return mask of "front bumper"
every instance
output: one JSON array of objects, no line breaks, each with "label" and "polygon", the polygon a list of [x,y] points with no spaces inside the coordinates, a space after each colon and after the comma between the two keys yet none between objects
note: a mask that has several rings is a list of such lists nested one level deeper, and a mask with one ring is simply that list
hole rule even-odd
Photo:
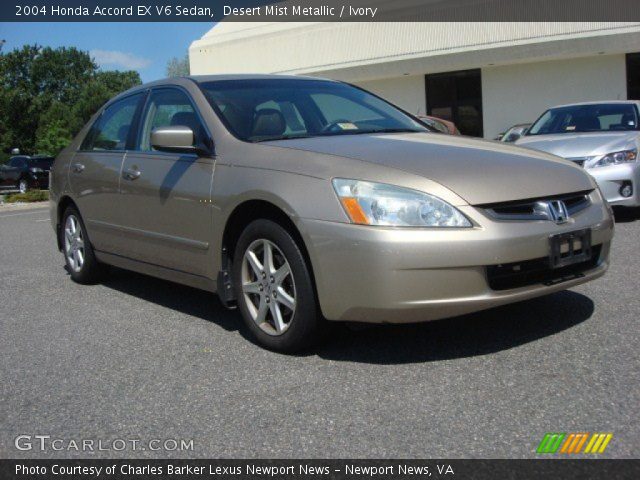
[{"label": "front bumper", "polygon": [[[586,170],[597,182],[606,200],[612,205],[635,207],[640,206],[640,193],[638,190],[640,187],[640,162],[635,162],[630,163],[596,168]],[[626,184],[630,184],[633,192],[630,197],[624,197],[621,193],[621,188]]]},{"label": "front bumper", "polygon": [[[566,289],[599,277],[606,272],[614,226],[610,211],[595,191],[592,195],[593,204],[562,226],[549,221],[509,222],[491,220],[474,207],[459,207],[462,212],[481,226],[468,229],[407,229],[371,227],[306,219],[300,221],[313,266],[321,310],[327,319],[382,323],[403,323],[433,320],[464,314],[539,296]],[[491,290],[487,275],[487,266],[541,258],[549,256],[549,235],[592,228],[592,246],[600,246],[598,261],[579,276],[552,285],[536,283],[513,289]]]}]

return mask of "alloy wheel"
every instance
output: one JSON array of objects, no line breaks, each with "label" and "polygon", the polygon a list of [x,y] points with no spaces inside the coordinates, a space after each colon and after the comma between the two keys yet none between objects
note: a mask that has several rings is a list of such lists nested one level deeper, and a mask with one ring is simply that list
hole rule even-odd
[{"label": "alloy wheel", "polygon": [[266,333],[273,336],[278,336],[284,334],[290,326],[294,318],[296,303],[296,288],[290,265],[282,251],[271,241],[264,239],[259,239],[252,242],[244,253],[241,270],[242,293],[249,313],[254,322]]},{"label": "alloy wheel", "polygon": [[22,194],[26,193],[28,189],[28,185],[26,180],[20,180],[19,185],[19,190]]},{"label": "alloy wheel", "polygon": [[79,220],[75,215],[71,214],[66,219],[64,230],[64,248],[66,258],[71,269],[75,272],[79,272],[83,267],[85,260],[85,250],[84,239],[81,226]]}]

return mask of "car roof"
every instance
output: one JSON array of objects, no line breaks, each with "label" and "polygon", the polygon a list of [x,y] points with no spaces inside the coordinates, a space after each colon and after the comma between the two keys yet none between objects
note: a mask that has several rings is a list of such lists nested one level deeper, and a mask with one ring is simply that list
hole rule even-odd
[{"label": "car roof", "polygon": [[229,80],[265,80],[270,79],[293,80],[316,80],[335,81],[319,77],[296,75],[261,74],[225,74],[221,75],[194,75],[187,77],[197,82],[203,82]]},{"label": "car roof", "polygon": [[558,105],[552,107],[549,109],[569,107],[571,106],[594,105],[617,104],[636,104],[636,105],[640,103],[639,101],[631,100],[605,100],[601,101],[597,101],[581,102],[573,103]]},{"label": "car roof", "polygon": [[201,83],[215,81],[242,80],[266,80],[270,79],[291,80],[317,80],[333,82],[337,81],[320,77],[296,75],[257,74],[219,74],[217,75],[194,75],[178,77],[172,77],[160,79],[133,87],[115,96],[105,103],[105,107],[117,100],[140,91],[143,91],[149,88],[165,86],[177,86],[184,85],[184,80],[189,80],[196,83]]}]

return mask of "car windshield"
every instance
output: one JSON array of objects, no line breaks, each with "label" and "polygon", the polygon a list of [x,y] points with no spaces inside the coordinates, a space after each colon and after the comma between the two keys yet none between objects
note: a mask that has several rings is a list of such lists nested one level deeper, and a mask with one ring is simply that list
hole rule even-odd
[{"label": "car windshield", "polygon": [[299,79],[244,79],[203,82],[201,86],[207,98],[227,127],[235,136],[243,140],[253,142],[308,137],[390,132],[429,132],[426,127],[395,107],[371,94],[346,84],[331,81]]},{"label": "car windshield", "polygon": [[38,158],[33,158],[29,159],[29,166],[31,167],[45,169],[50,169],[54,161],[54,157],[36,157]]},{"label": "car windshield", "polygon": [[577,105],[554,108],[546,111],[533,125],[526,134],[528,135],[561,134],[563,133],[596,132],[638,130],[638,115],[636,107],[632,104],[619,103],[617,104],[599,104]]}]

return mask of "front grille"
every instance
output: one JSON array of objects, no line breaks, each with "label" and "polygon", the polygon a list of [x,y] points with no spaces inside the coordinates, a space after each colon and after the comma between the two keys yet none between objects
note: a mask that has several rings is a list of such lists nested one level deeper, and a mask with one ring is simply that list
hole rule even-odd
[{"label": "front grille", "polygon": [[592,191],[584,191],[571,194],[560,195],[556,196],[492,204],[479,205],[478,207],[484,209],[487,214],[491,217],[498,220],[517,221],[548,220],[548,217],[542,213],[536,208],[536,204],[541,201],[556,200],[562,200],[566,206],[568,214],[571,216],[576,214],[590,206],[591,202],[589,195]]},{"label": "front grille", "polygon": [[526,261],[487,266],[486,271],[489,285],[492,290],[507,290],[537,284],[551,285],[584,276],[585,272],[598,266],[602,245],[592,246],[592,257],[586,261],[568,266],[554,269],[550,265],[549,257],[545,257]]}]

